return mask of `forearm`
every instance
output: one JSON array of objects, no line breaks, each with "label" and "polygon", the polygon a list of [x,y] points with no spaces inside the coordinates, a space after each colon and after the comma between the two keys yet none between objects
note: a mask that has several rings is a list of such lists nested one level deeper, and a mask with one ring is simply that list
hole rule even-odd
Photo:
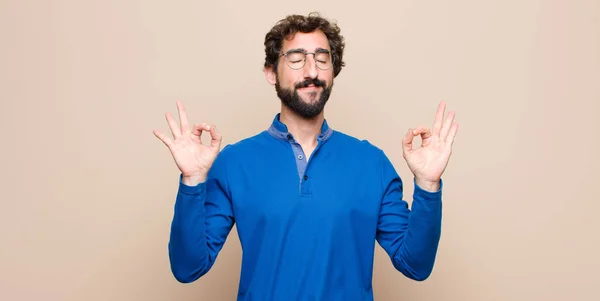
[{"label": "forearm", "polygon": [[206,238],[205,219],[206,217],[204,205],[207,194],[205,184],[201,184],[196,186],[179,185],[181,186],[177,194],[171,228],[169,246],[169,257],[173,274],[180,282],[190,282],[195,280],[207,272],[209,267],[208,262],[208,248]]},{"label": "forearm", "polygon": [[422,187],[415,181],[416,186],[414,190],[412,206],[406,231],[403,236],[402,242],[395,257],[395,263],[399,269],[403,269],[405,273],[417,280],[423,280],[429,276],[433,268],[441,234],[442,205],[440,185],[438,185],[436,190],[428,190],[432,187]]}]

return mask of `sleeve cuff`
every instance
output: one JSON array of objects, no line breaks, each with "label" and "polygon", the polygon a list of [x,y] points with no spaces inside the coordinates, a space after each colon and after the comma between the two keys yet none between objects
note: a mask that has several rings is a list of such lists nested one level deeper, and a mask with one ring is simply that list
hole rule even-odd
[{"label": "sleeve cuff", "polygon": [[199,184],[195,186],[191,186],[187,185],[182,182],[182,174],[180,174],[179,177],[179,192],[184,193],[182,194],[195,195],[202,194],[206,189],[206,181]]}]

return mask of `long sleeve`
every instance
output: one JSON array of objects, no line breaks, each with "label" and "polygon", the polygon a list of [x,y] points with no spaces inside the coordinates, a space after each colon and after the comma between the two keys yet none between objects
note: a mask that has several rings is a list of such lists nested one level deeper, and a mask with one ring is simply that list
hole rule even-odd
[{"label": "long sleeve", "polygon": [[206,181],[195,186],[188,186],[182,183],[180,174],[179,181],[179,186],[175,203],[173,219],[171,225],[170,240],[168,245],[169,257],[172,273],[178,281],[185,283],[193,282],[205,274],[211,269],[233,226],[234,220],[227,180],[225,162],[220,154],[213,164]]},{"label": "long sleeve", "polygon": [[442,206],[442,182],[439,191],[431,192],[424,190],[413,181],[415,186],[412,205],[410,210],[408,204],[403,198],[403,183],[388,158],[383,153],[380,168],[382,179],[381,184],[384,192],[380,210],[377,233],[377,240],[387,253],[396,269],[411,279],[419,281],[427,279],[432,272],[438,248],[441,232]]}]

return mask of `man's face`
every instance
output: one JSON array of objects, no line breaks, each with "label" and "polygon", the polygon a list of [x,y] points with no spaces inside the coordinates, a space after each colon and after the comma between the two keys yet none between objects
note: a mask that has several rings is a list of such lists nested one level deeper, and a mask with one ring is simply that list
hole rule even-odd
[{"label": "man's face", "polygon": [[[313,118],[317,116],[322,112],[331,92],[333,84],[333,67],[326,70],[321,69],[316,65],[323,67],[322,60],[318,57],[324,53],[317,55],[317,59],[311,54],[306,55],[306,60],[303,67],[296,70],[289,67],[288,63],[294,64],[294,59],[290,56],[286,58],[285,56],[280,57],[278,64],[277,72],[274,76],[276,91],[283,104],[297,114],[305,118]],[[329,43],[325,35],[322,31],[318,30],[311,33],[296,33],[292,40],[284,40],[282,50],[282,54],[292,50],[303,50],[309,52],[328,51],[329,65],[331,65],[331,57]]]}]

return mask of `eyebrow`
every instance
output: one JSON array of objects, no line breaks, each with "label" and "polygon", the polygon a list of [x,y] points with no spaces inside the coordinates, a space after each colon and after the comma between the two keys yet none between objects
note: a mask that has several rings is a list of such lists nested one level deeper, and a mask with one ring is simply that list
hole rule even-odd
[{"label": "eyebrow", "polygon": [[[302,48],[296,48],[294,49],[290,49],[285,52],[302,52],[307,51],[306,49]],[[324,52],[329,53],[330,51],[326,49],[319,47],[315,49],[315,52]]]}]

